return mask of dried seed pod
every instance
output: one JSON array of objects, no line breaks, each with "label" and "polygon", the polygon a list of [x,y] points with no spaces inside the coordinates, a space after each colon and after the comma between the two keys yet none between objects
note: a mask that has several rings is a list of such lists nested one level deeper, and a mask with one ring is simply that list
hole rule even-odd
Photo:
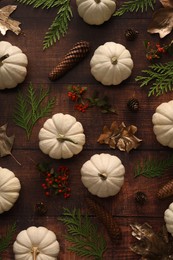
[{"label": "dried seed pod", "polygon": [[125,33],[125,38],[130,41],[132,41],[136,39],[138,35],[138,31],[137,31],[133,29],[130,28],[126,30]]},{"label": "dried seed pod", "polygon": [[135,112],[137,112],[139,109],[139,102],[136,98],[132,98],[128,100],[130,101],[127,102],[127,107],[128,107],[130,111]]},{"label": "dried seed pod", "polygon": [[48,78],[52,81],[53,81],[61,77],[76,65],[86,56],[90,48],[90,46],[89,42],[85,41],[79,41],[74,45],[64,57],[58,65],[49,73]]},{"label": "dried seed pod", "polygon": [[96,214],[99,219],[103,224],[106,228],[110,238],[112,239],[110,240],[116,241],[121,239],[121,230],[119,226],[115,220],[110,213],[97,203],[94,201],[88,198],[87,199],[87,204],[93,213]]},{"label": "dried seed pod", "polygon": [[142,206],[143,205],[144,205],[147,199],[147,198],[146,194],[140,191],[139,191],[135,193],[135,201]]},{"label": "dried seed pod", "polygon": [[157,196],[159,199],[163,199],[169,197],[173,195],[173,180],[170,181],[164,185],[160,188],[157,194]]}]

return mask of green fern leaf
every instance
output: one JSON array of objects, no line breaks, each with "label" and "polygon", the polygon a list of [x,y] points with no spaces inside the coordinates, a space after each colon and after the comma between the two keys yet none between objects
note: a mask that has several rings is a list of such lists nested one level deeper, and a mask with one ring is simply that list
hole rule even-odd
[{"label": "green fern leaf", "polygon": [[0,255],[7,249],[11,242],[11,240],[12,240],[16,230],[16,223],[15,223],[10,226],[9,227],[5,235],[5,237],[4,235],[1,239],[0,237]]},{"label": "green fern leaf", "polygon": [[147,159],[142,162],[139,162],[136,167],[134,171],[134,176],[137,177],[142,175],[143,176],[149,178],[159,177],[159,176],[163,175],[164,171],[168,170],[169,168],[173,166],[173,155],[163,160],[157,160]]},{"label": "green fern leaf", "polygon": [[138,76],[134,79],[137,81],[141,82],[140,85],[140,87],[146,86],[150,84],[151,83],[152,85],[149,90],[148,95],[149,97],[153,95],[158,96],[168,92],[169,91],[173,91],[173,61],[171,61],[169,62],[164,64],[160,63],[157,63],[149,66],[148,70],[142,70],[142,73],[144,73],[144,76]]},{"label": "green fern leaf", "polygon": [[72,16],[72,11],[70,5],[70,1],[68,0],[64,2],[59,9],[57,15],[49,29],[45,36],[43,43],[43,49],[49,48],[52,45],[58,40],[60,40],[60,38],[65,36],[67,32],[68,28],[69,21],[71,20]]},{"label": "green fern leaf", "polygon": [[67,231],[68,232],[66,236],[65,235],[66,240],[72,243],[72,245],[67,249],[70,251],[75,253],[80,256],[89,257],[95,257],[93,258],[99,260],[103,259],[103,254],[106,249],[106,242],[104,238],[104,237],[99,234],[96,226],[91,222],[89,217],[87,215],[83,216],[81,214],[80,210],[78,210],[74,209],[71,213],[68,209],[64,209],[64,212],[62,217],[58,218],[58,220],[62,221],[62,223],[66,225]]},{"label": "green fern leaf", "polygon": [[39,119],[49,115],[51,112],[55,103],[55,98],[53,98],[49,100],[42,105],[42,104],[45,99],[49,94],[49,90],[44,90],[40,86],[40,90],[39,94],[37,93],[32,84],[31,82],[28,88],[26,95],[25,95],[20,92],[18,94],[17,98],[15,111],[13,117],[13,119],[16,125],[24,129],[26,133],[28,139],[30,138],[32,131],[33,128],[36,123]]},{"label": "green fern leaf", "polygon": [[55,8],[55,6],[58,10],[57,15],[45,35],[43,42],[43,49],[46,49],[53,45],[58,40],[66,35],[69,25],[70,20],[71,22],[72,15],[73,17],[72,10],[70,4],[70,0],[63,0],[65,1],[59,0],[16,0],[20,3],[33,6],[33,8],[39,8],[46,9]]},{"label": "green fern leaf", "polygon": [[148,8],[154,9],[154,5],[156,2],[156,0],[129,0],[131,1],[124,2],[120,8],[114,13],[114,16],[120,16],[127,12],[136,12],[140,11],[143,12],[148,10]]}]

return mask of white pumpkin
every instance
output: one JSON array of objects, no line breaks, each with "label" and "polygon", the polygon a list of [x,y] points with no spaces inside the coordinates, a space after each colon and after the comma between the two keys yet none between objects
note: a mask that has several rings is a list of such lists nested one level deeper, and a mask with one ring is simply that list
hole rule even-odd
[{"label": "white pumpkin", "polygon": [[19,180],[12,171],[8,170],[10,169],[0,167],[0,214],[11,209],[18,198],[19,196],[19,192],[21,188],[20,182]]},{"label": "white pumpkin", "polygon": [[116,6],[116,2],[113,0],[76,0],[77,5],[78,9],[79,16],[83,18],[83,19],[87,24],[94,25],[99,25],[104,23],[104,22],[109,20],[114,12],[115,12]]},{"label": "white pumpkin", "polygon": [[93,193],[92,194],[102,198],[116,195],[120,190],[124,182],[124,179],[125,169],[121,162],[121,161],[118,157],[108,154],[103,153],[101,154],[96,154],[91,157],[88,161],[84,163],[81,169],[81,178],[82,182],[89,192]]},{"label": "white pumpkin", "polygon": [[162,103],[157,107],[155,112],[152,117],[153,129],[154,133],[156,136],[157,141],[164,146],[169,146],[167,147],[173,148],[173,100],[170,100],[172,101]]},{"label": "white pumpkin", "polygon": [[96,80],[100,82],[104,85],[117,85],[121,83],[122,81],[126,79],[131,75],[133,67],[133,60],[132,60],[130,52],[121,44],[113,42],[106,42],[105,44],[98,47],[95,51],[90,61],[91,73],[95,78]]},{"label": "white pumpkin", "polygon": [[71,158],[72,156],[77,154],[81,152],[85,143],[85,137],[83,127],[81,123],[77,121],[74,117],[68,114],[56,113],[58,114],[53,115],[53,117],[47,120],[44,124],[39,133],[39,146],[42,152],[49,155],[50,157],[55,159],[59,159],[63,158],[64,159]]},{"label": "white pumpkin", "polygon": [[0,44],[0,89],[11,88],[15,88],[18,84],[23,82],[25,78],[27,73],[27,69],[26,69],[28,62],[27,56],[23,53],[21,49],[17,47],[6,41],[1,41]]},{"label": "white pumpkin", "polygon": [[16,240],[13,245],[13,251],[15,256],[15,260],[56,260],[60,250],[59,243],[56,238],[56,237],[55,233],[42,226],[38,227],[32,226],[27,229],[20,232],[17,236]]},{"label": "white pumpkin", "polygon": [[164,214],[164,218],[166,225],[167,230],[173,237],[173,203],[171,203],[168,208],[168,209],[165,210]]}]

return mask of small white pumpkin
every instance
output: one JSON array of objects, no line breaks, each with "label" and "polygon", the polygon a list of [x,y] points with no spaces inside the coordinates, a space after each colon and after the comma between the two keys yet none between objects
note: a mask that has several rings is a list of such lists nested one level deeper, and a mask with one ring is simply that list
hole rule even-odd
[{"label": "small white pumpkin", "polygon": [[95,78],[96,80],[100,82],[104,85],[117,85],[121,83],[122,81],[126,79],[131,75],[133,67],[133,60],[132,60],[130,52],[121,44],[113,42],[106,42],[105,44],[100,46],[95,50],[94,54],[91,59],[90,64],[91,69],[91,73]]},{"label": "small white pumpkin", "polygon": [[15,255],[15,260],[56,260],[60,250],[59,242],[57,241],[55,233],[42,226],[38,227],[32,226],[27,229],[20,232],[17,236],[16,240],[13,245],[13,251]]},{"label": "small white pumpkin", "polygon": [[157,107],[155,112],[152,117],[153,129],[154,133],[156,136],[157,141],[164,146],[169,146],[167,147],[173,148],[173,100],[170,100],[172,101],[162,103]]},{"label": "small white pumpkin", "polygon": [[59,159],[63,158],[64,159],[71,158],[72,156],[77,154],[81,152],[85,143],[85,137],[83,127],[81,123],[76,120],[76,118],[68,114],[56,113],[58,114],[53,115],[53,117],[47,120],[44,124],[39,133],[39,146],[42,152],[49,155],[50,157],[55,159]]},{"label": "small white pumpkin", "polygon": [[25,78],[27,73],[27,69],[26,69],[28,62],[27,56],[23,53],[21,49],[17,47],[6,41],[1,41],[0,44],[0,89],[11,88],[15,88],[18,84],[23,82]]},{"label": "small white pumpkin", "polygon": [[20,182],[19,180],[12,171],[8,170],[10,169],[0,167],[0,214],[11,209],[18,198],[19,196],[19,192],[21,188]]},{"label": "small white pumpkin", "polygon": [[166,225],[167,230],[173,237],[173,203],[171,203],[168,208],[168,209],[165,210],[164,214],[164,218]]},{"label": "small white pumpkin", "polygon": [[87,24],[94,25],[99,25],[104,23],[104,22],[109,20],[114,12],[115,12],[116,6],[116,2],[113,0],[76,0],[76,4],[77,2],[79,16],[83,18],[83,19]]},{"label": "small white pumpkin", "polygon": [[82,182],[89,192],[93,193],[92,194],[102,198],[116,195],[120,190],[124,182],[124,179],[125,169],[121,162],[121,161],[118,157],[108,154],[103,153],[101,154],[96,154],[91,157],[88,161],[84,163],[81,169],[81,178]]}]

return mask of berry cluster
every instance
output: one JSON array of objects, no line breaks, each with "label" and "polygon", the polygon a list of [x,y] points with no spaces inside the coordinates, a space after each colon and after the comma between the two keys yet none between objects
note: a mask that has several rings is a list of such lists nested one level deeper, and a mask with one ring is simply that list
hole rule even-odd
[{"label": "berry cluster", "polygon": [[70,197],[70,193],[71,189],[69,188],[69,184],[68,180],[69,176],[69,168],[68,168],[65,166],[59,166],[56,170],[53,168],[52,168],[48,171],[44,172],[45,181],[42,184],[43,190],[44,188],[45,194],[46,196],[50,196],[52,194],[58,194],[62,193],[64,197],[65,198],[66,198]]},{"label": "berry cluster", "polygon": [[76,103],[74,107],[77,110],[81,112],[85,112],[86,110],[89,106],[88,102],[83,97],[83,95],[87,89],[86,87],[74,86],[69,86],[68,91],[68,96],[72,101]]},{"label": "berry cluster", "polygon": [[150,43],[152,42],[145,42],[146,53],[146,57],[148,61],[149,59],[150,61],[154,59],[158,59],[161,58],[162,54],[166,53],[167,51],[168,46],[167,45],[163,46],[162,46],[159,44],[158,43],[154,45],[152,44]]}]

